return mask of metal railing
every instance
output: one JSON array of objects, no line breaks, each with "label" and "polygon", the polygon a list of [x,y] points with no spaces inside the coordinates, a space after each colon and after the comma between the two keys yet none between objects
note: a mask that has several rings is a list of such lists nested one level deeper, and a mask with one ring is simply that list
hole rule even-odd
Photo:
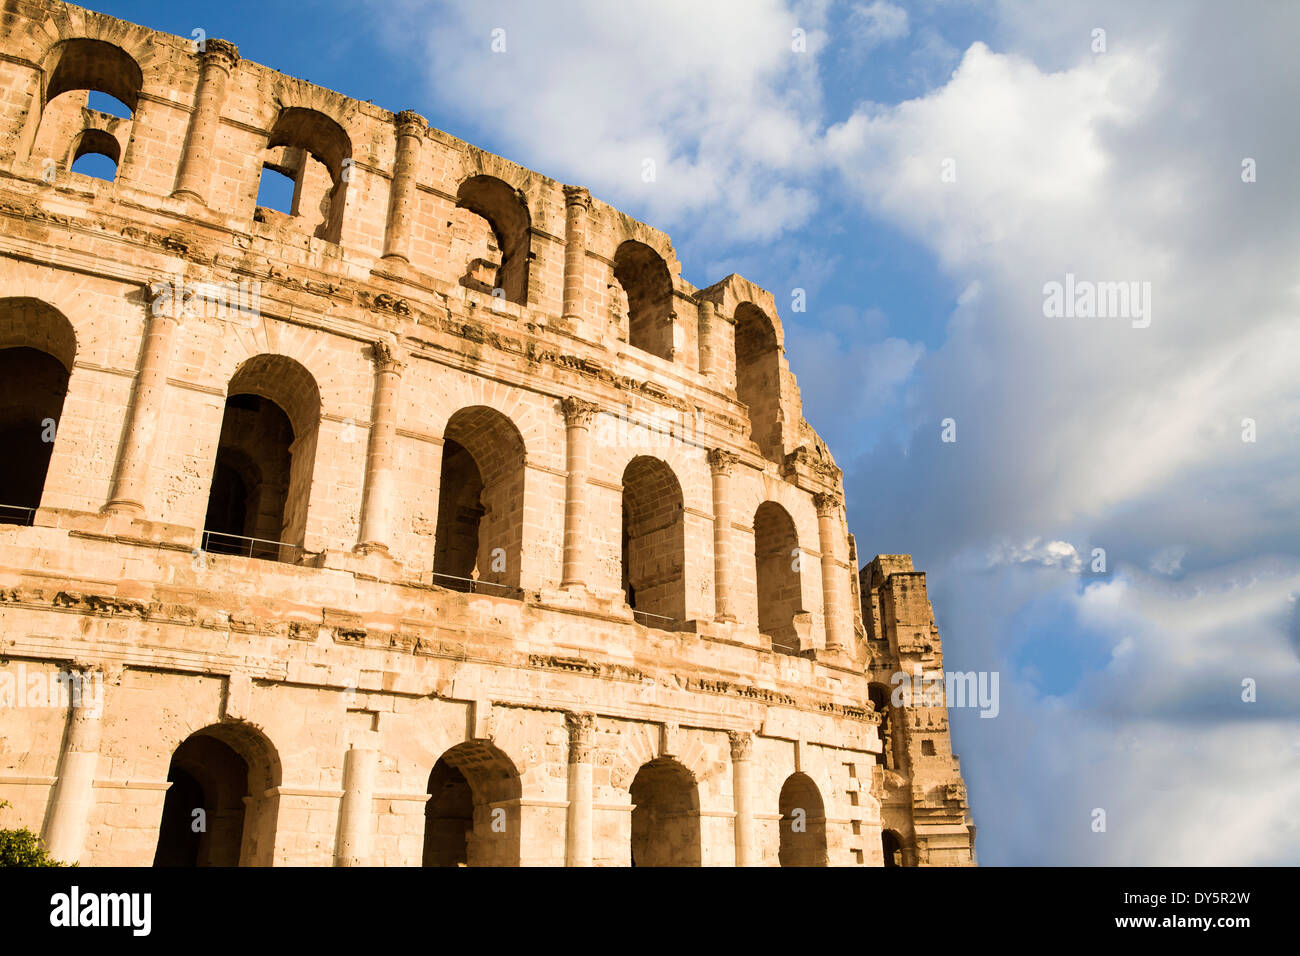
[{"label": "metal railing", "polygon": [[653,614],[649,612],[638,610],[634,608],[632,612],[635,621],[644,626],[666,631],[675,631],[679,629],[680,621],[675,618],[668,616]]},{"label": "metal railing", "polygon": [[450,575],[442,573],[434,572],[431,576],[431,584],[462,593],[484,594],[513,599],[520,599],[524,591],[518,587],[487,581]]},{"label": "metal railing", "polygon": [[32,526],[37,508],[32,507],[0,504],[0,524],[10,524],[24,526]]},{"label": "metal railing", "polygon": [[244,557],[288,563],[295,563],[302,550],[300,546],[282,542],[204,530],[200,546],[201,550],[213,554]]}]

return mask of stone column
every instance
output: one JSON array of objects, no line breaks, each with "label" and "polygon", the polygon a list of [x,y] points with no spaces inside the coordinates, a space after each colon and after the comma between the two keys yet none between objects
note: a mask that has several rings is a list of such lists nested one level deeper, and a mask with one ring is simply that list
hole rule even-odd
[{"label": "stone column", "polygon": [[354,745],[345,754],[343,781],[344,793],[342,800],[340,825],[334,865],[341,867],[366,866],[369,858],[371,822],[373,807],[373,791],[377,752],[373,749],[362,748]]},{"label": "stone column", "polygon": [[708,458],[712,476],[714,549],[715,565],[715,620],[729,622],[737,620],[734,604],[734,579],[735,559],[732,542],[731,476],[740,460],[737,455],[719,448],[709,451]]},{"label": "stone column", "polygon": [[816,493],[814,497],[818,520],[826,643],[826,650],[844,652],[849,645],[846,615],[846,588],[841,585],[845,570],[834,557],[836,539],[839,526],[838,518],[841,502],[838,496],[824,493]]},{"label": "stone column", "polygon": [[162,408],[173,341],[182,290],[172,289],[171,307],[164,306],[165,299],[154,298],[147,324],[142,359],[135,382],[129,417],[110,499],[104,510],[140,515],[144,513],[143,501],[150,483],[149,458],[163,412]]},{"label": "stone column", "polygon": [[585,586],[589,559],[585,524],[588,507],[589,488],[588,483],[590,428],[599,407],[593,403],[572,397],[561,400],[566,422],[566,488],[562,587]]},{"label": "stone column", "polygon": [[753,738],[749,732],[729,732],[733,773],[733,785],[736,867],[757,866],[757,849],[755,840],[752,783],[752,748]]},{"label": "stone column", "polygon": [[233,43],[220,39],[207,39],[200,57],[200,73],[189,130],[182,156],[175,195],[194,199],[206,203],[217,134],[224,102],[227,82],[240,60],[237,48]]},{"label": "stone column", "polygon": [[[102,672],[75,672],[69,687],[71,696],[67,731],[60,759],[59,774],[53,790],[49,815],[43,838],[50,856],[62,862],[73,863],[78,861],[83,849],[91,811],[94,805],[94,779],[102,728],[102,714],[104,699]],[[86,693],[86,681],[101,681],[98,694]]]},{"label": "stone column", "polygon": [[410,262],[410,247],[417,200],[417,181],[422,143],[427,129],[427,119],[415,112],[406,110],[396,114],[397,146],[384,242],[383,258]]},{"label": "stone column", "polygon": [[714,340],[716,321],[716,305],[711,301],[702,299],[699,303],[699,362],[701,374],[707,377],[716,378],[716,372],[714,364],[717,348]]},{"label": "stone column", "polygon": [[593,765],[595,717],[590,713],[569,713],[564,716],[569,737],[567,797],[568,801],[566,835],[566,865],[572,867],[589,867],[593,865]]},{"label": "stone column", "polygon": [[394,483],[396,467],[396,428],[398,393],[404,363],[397,343],[381,341],[370,344],[377,377],[373,403],[372,418],[366,464],[366,490],[357,551],[388,552],[391,530],[390,517],[395,496]]},{"label": "stone column", "polygon": [[588,216],[591,204],[590,192],[583,186],[564,186],[566,222],[562,316],[567,322],[576,323],[583,319],[585,311],[585,288],[588,227]]}]

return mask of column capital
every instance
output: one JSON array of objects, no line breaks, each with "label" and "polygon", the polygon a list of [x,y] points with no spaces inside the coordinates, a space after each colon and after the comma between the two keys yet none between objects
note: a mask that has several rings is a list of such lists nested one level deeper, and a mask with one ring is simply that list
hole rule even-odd
[{"label": "column capital", "polygon": [[730,475],[741,462],[740,457],[734,453],[721,448],[714,448],[708,452],[708,462],[712,471],[716,474]]},{"label": "column capital", "polygon": [[204,66],[212,65],[222,67],[228,71],[232,70],[240,63],[240,56],[237,46],[229,41],[217,38],[205,39],[203,49],[199,55]]},{"label": "column capital", "polygon": [[412,110],[403,110],[395,114],[394,121],[399,136],[408,135],[422,135],[428,129],[428,121],[424,116]]},{"label": "column capital", "polygon": [[837,493],[817,492],[813,496],[813,501],[817,512],[819,516],[825,514],[834,515],[843,504],[843,500]]},{"label": "column capital", "polygon": [[379,372],[395,372],[400,374],[406,365],[400,346],[395,342],[381,340],[370,343],[370,351]]},{"label": "column capital", "polygon": [[595,714],[588,712],[565,712],[565,722],[568,733],[569,748],[568,763],[590,763],[594,747],[595,723]]},{"label": "column capital", "polygon": [[596,414],[601,411],[600,406],[594,403],[570,396],[562,399],[561,403],[567,427],[574,427],[589,428],[594,420]]},{"label": "column capital", "polygon": [[586,187],[571,185],[565,185],[563,189],[566,207],[576,205],[580,206],[585,210],[590,210],[592,200],[589,191]]},{"label": "column capital", "polygon": [[751,759],[753,746],[753,736],[750,732],[738,731],[728,731],[732,761],[743,761]]}]

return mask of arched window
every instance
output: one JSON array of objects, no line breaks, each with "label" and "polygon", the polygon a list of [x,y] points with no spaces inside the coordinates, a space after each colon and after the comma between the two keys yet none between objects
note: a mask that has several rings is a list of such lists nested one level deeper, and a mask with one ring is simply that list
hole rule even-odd
[{"label": "arched window", "polygon": [[782,459],[780,368],[778,343],[774,326],[767,314],[751,303],[741,303],[735,313],[735,340],[736,388],[738,400],[748,407],[752,438],[766,458],[779,463]]},{"label": "arched window", "polygon": [[299,363],[279,355],[258,355],[244,362],[230,381],[206,515],[203,549],[211,552],[290,562],[296,561],[304,541],[320,414],[320,395],[314,379]]},{"label": "arched window", "polygon": [[616,306],[627,316],[628,343],[634,347],[670,361],[674,358],[672,280],[667,265],[659,254],[643,243],[628,239],[617,248],[614,261],[614,275],[621,290],[623,301]]},{"label": "arched window", "polygon": [[112,181],[122,160],[122,144],[128,141],[143,84],[142,70],[133,58],[118,46],[99,40],[80,38],[61,42],[50,53],[45,64],[39,109],[32,112],[35,128],[30,127],[31,158],[37,161],[50,160],[66,169]]},{"label": "arched window", "polygon": [[639,769],[630,786],[630,796],[633,807],[631,825],[631,865],[639,867],[684,866],[700,866],[702,862],[699,795],[695,777],[686,767],[672,758],[662,757],[646,763]]},{"label": "arched window", "polygon": [[512,761],[498,748],[484,741],[470,741],[452,747],[439,758],[430,774],[428,786],[429,799],[425,806],[425,829],[423,865],[428,867],[481,866],[518,866],[520,856],[519,798],[522,792],[520,777]]},{"label": "arched window", "polygon": [[891,701],[892,689],[885,684],[873,683],[869,685],[869,696],[875,710],[882,715],[878,733],[881,739],[882,751],[877,757],[877,761],[889,770],[900,770],[900,753],[896,737],[897,729],[895,725],[896,713]]},{"label": "arched window", "polygon": [[627,466],[623,475],[622,535],[622,584],[627,600],[641,624],[673,631],[685,617],[685,551],[683,497],[680,485],[670,467],[660,459],[637,455]]},{"label": "arched window", "polygon": [[759,631],[771,639],[774,650],[779,653],[798,654],[801,649],[795,626],[795,616],[802,613],[801,555],[794,522],[784,508],[773,502],[765,502],[757,509],[754,520],[754,531]]},{"label": "arched window", "polygon": [[75,333],[67,319],[51,306],[39,300],[27,298],[0,298],[0,446],[6,450],[6,465],[0,469],[0,523],[30,524],[41,501],[76,351]]},{"label": "arched window", "polygon": [[783,867],[819,867],[828,866],[825,811],[820,792],[811,778],[802,773],[794,773],[785,782],[779,795],[780,829],[779,863]]},{"label": "arched window", "polygon": [[[281,109],[268,140],[258,192],[258,207],[254,218],[261,222],[291,224],[321,239],[335,243],[340,242],[348,181],[345,173],[351,161],[352,146],[346,131],[334,120],[318,111],[296,107]],[[277,204],[280,208],[262,206],[263,200]],[[280,177],[292,184],[291,196],[284,195],[290,190]]]},{"label": "arched window", "polygon": [[154,865],[167,867],[220,866],[268,866],[273,862],[275,813],[267,792],[280,785],[280,761],[271,743],[258,731],[246,724],[226,723],[209,726],[189,736],[173,753],[167,779],[171,784],[165,796]]},{"label": "arched window", "polygon": [[120,145],[115,137],[103,130],[97,129],[86,129],[78,136],[73,152],[72,171],[111,182],[115,179],[120,159]]},{"label": "arched window", "polygon": [[902,842],[897,833],[891,830],[882,830],[882,841],[883,865],[887,867],[898,867],[904,865],[903,857]]},{"label": "arched window", "polygon": [[506,416],[482,405],[458,410],[449,420],[444,435],[438,518],[435,534],[434,583],[447,587],[516,597],[520,585],[523,532],[524,442],[518,430]]},{"label": "arched window", "polygon": [[461,281],[466,286],[495,294],[495,290],[508,301],[522,305],[527,305],[530,258],[530,214],[523,196],[498,178],[479,174],[464,181],[458,191],[455,243],[463,244],[466,269]]}]

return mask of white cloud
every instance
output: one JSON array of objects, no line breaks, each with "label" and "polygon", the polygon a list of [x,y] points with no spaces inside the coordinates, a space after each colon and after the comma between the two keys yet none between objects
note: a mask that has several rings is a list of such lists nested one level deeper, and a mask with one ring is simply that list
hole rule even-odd
[{"label": "white cloud", "polygon": [[856,48],[864,51],[879,45],[905,37],[909,31],[909,20],[907,11],[903,8],[881,0],[876,0],[868,4],[858,3],[853,5],[847,18],[847,29]]}]

